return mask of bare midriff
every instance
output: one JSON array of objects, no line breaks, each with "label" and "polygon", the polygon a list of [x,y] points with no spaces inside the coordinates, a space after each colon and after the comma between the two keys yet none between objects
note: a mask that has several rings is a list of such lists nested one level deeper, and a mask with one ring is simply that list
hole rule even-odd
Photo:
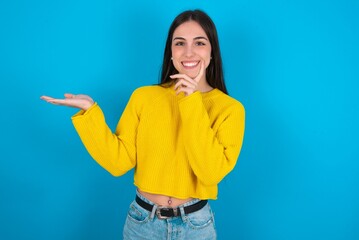
[{"label": "bare midriff", "polygon": [[142,191],[143,190],[138,189],[139,193],[146,198],[152,202],[157,204],[158,205],[169,207],[173,208],[183,204],[192,200],[193,200],[193,198],[181,199],[169,196],[157,194],[154,194]]}]

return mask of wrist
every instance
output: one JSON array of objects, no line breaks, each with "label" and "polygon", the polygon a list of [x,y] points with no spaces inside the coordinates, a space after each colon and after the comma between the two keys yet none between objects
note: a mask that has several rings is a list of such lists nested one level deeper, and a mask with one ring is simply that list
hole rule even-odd
[{"label": "wrist", "polygon": [[88,102],[84,104],[84,107],[83,105],[81,109],[85,111],[86,111],[94,105],[94,104],[93,100],[92,102]]}]

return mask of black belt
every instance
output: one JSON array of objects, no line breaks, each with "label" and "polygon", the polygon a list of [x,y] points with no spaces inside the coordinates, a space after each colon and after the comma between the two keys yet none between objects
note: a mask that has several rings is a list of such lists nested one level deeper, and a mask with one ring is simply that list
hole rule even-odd
[{"label": "black belt", "polygon": [[[159,219],[168,219],[166,218],[181,216],[181,213],[180,208],[173,208],[161,206],[158,206],[156,210],[156,214]],[[184,207],[184,213],[187,214],[192,213],[201,209],[206,205],[208,201],[206,200],[202,200],[192,205]],[[150,212],[152,212],[154,205],[147,203],[137,196],[136,197],[136,202],[142,207]]]}]

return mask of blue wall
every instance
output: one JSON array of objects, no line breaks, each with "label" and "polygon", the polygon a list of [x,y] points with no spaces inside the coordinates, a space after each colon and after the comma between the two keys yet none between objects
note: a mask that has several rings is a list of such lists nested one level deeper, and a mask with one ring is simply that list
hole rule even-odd
[{"label": "blue wall", "polygon": [[44,94],[61,97],[64,92],[87,93],[99,102],[105,113],[110,126],[113,130],[131,93],[136,87],[157,82],[167,30],[173,18],[180,12],[189,8],[200,8],[208,12],[215,22],[219,32],[228,87],[231,95],[245,104],[247,114],[244,146],[235,169],[220,185],[219,200],[212,203],[216,216],[219,239],[266,240],[359,239],[359,93],[359,2],[354,0],[250,1],[119,1],[110,0],[96,1],[72,0],[56,1],[34,0],[0,1],[0,80],[1,84],[0,105],[1,109],[0,206],[0,239],[72,239],[120,239],[127,208],[134,195],[133,172],[119,178],[112,177],[92,160],[82,145],[70,121],[75,109],[56,107],[41,101],[38,97]]}]

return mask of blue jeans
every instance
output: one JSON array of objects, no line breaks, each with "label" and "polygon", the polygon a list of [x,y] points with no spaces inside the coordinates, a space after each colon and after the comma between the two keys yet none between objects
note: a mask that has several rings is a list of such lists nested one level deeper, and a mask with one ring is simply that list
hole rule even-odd
[{"label": "blue jeans", "polygon": [[137,194],[142,200],[155,206],[151,212],[150,212],[138,205],[136,201],[133,201],[130,205],[127,217],[123,231],[123,236],[124,240],[176,240],[180,239],[187,240],[216,240],[216,233],[213,213],[208,203],[201,209],[195,212],[185,215],[183,208],[186,206],[191,205],[199,201],[200,200],[196,199],[179,206],[182,216],[165,219],[158,219],[155,213],[157,206],[152,202],[137,192]]}]

